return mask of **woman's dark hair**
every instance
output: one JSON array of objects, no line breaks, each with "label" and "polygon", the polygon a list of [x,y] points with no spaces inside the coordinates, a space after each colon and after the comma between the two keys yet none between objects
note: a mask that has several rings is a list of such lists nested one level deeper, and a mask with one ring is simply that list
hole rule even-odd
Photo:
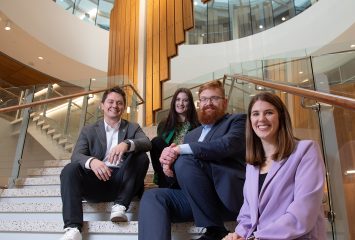
[{"label": "woman's dark hair", "polygon": [[265,153],[260,139],[253,130],[250,118],[252,108],[258,100],[267,102],[274,106],[278,112],[279,120],[279,128],[277,132],[276,141],[276,151],[272,156],[274,160],[279,161],[288,156],[292,153],[295,147],[295,139],[292,128],[291,119],[288,111],[285,105],[282,101],[277,95],[267,92],[263,92],[254,96],[251,100],[249,104],[248,111],[248,115],[246,127],[246,162],[252,165],[260,166],[266,161],[265,157]]},{"label": "woman's dark hair", "polygon": [[114,92],[122,96],[124,102],[124,106],[126,106],[126,95],[125,93],[120,87],[116,86],[114,87],[113,87],[105,91],[103,94],[101,102],[104,103],[108,95],[109,94],[113,92]]},{"label": "woman's dark hair", "polygon": [[176,112],[175,105],[176,100],[179,93],[184,93],[187,95],[189,103],[188,108],[186,115],[186,120],[190,123],[192,128],[196,128],[199,124],[196,109],[194,103],[192,94],[190,90],[186,88],[180,88],[175,91],[175,92],[171,100],[169,113],[167,119],[163,128],[163,132],[167,132],[173,130],[176,126],[178,123],[178,113]]}]

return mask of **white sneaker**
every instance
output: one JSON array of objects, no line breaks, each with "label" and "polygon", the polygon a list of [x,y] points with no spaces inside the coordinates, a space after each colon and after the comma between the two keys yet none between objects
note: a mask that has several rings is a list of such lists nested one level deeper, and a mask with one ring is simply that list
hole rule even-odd
[{"label": "white sneaker", "polygon": [[112,206],[111,214],[110,216],[110,220],[113,222],[126,222],[128,221],[127,217],[125,213],[126,213],[126,207],[119,204],[116,204]]},{"label": "white sneaker", "polygon": [[73,228],[69,227],[64,229],[65,233],[60,239],[61,240],[82,240],[82,236],[79,230],[77,229],[79,228]]}]

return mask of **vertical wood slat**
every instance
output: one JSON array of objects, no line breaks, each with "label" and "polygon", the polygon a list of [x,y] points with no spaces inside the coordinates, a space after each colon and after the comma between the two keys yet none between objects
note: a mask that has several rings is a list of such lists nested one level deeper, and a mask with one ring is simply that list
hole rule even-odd
[{"label": "vertical wood slat", "polygon": [[183,4],[182,0],[175,0],[175,42],[176,44],[180,44],[184,42],[185,40],[185,36],[183,24]]},{"label": "vertical wood slat", "polygon": [[[160,109],[161,100],[160,81],[160,23],[159,25],[160,17],[160,0],[153,0],[153,97],[153,111],[156,109]],[[154,121],[154,117],[153,115],[153,119]]]},{"label": "vertical wood slat", "polygon": [[147,3],[146,29],[146,125],[150,126],[153,122],[153,100],[152,102],[153,94],[153,83],[152,79],[153,73],[152,69],[153,61],[153,6],[153,0],[148,0]]},{"label": "vertical wood slat", "polygon": [[131,9],[130,11],[131,3],[130,5],[131,0],[123,0],[126,2],[125,13],[124,38],[124,51],[123,62],[124,60],[123,72],[125,83],[128,83],[128,73],[129,65],[128,67],[129,61],[129,57],[130,57],[129,53],[130,47],[129,48],[130,40],[130,17]]},{"label": "vertical wood slat", "polygon": [[126,4],[127,0],[120,0],[121,4],[120,11],[119,10],[120,17],[119,15],[120,21],[119,27],[120,29],[120,38],[119,43],[120,49],[119,54],[118,73],[119,77],[122,78],[124,73],[124,55],[125,51],[124,47],[125,41],[125,24],[126,16],[125,18],[126,8]]},{"label": "vertical wood slat", "polygon": [[192,0],[183,0],[183,22],[184,30],[186,31],[192,28],[193,28],[194,24],[193,4]]},{"label": "vertical wood slat", "polygon": [[176,56],[177,52],[177,48],[175,42],[175,0],[167,0],[167,49],[168,57],[171,57]]},{"label": "vertical wood slat", "polygon": [[168,63],[167,42],[167,21],[166,23],[167,17],[167,0],[160,0],[160,28],[160,81],[163,81],[168,80],[169,76],[168,70]]},{"label": "vertical wood slat", "polygon": [[135,16],[135,22],[136,28],[135,26],[135,31],[134,36],[135,34],[134,47],[134,57],[135,55],[134,63],[133,78],[133,82],[135,86],[138,86],[138,59],[139,41],[139,13],[140,7],[139,0],[134,0],[136,1],[135,8],[136,13]]},{"label": "vertical wood slat", "polygon": [[136,2],[135,0],[131,0],[130,3],[130,22],[129,45],[129,50],[128,69],[128,78],[130,81],[130,82],[134,83],[134,64],[136,56],[135,55],[135,38],[136,18],[136,8],[135,6]]}]

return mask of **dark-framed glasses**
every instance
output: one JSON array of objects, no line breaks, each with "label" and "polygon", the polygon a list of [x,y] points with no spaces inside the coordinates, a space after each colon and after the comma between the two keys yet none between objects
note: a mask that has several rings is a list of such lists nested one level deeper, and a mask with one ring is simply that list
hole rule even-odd
[{"label": "dark-framed glasses", "polygon": [[198,100],[202,103],[208,103],[210,100],[212,103],[216,103],[220,100],[224,98],[220,96],[212,96],[210,97],[202,97]]}]

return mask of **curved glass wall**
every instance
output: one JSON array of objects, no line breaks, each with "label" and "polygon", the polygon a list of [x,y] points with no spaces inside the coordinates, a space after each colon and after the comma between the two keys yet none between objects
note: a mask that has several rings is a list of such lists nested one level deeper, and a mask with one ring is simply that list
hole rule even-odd
[{"label": "curved glass wall", "polygon": [[200,0],[194,0],[195,12],[195,28],[187,33],[187,44],[197,44],[221,42],[244,37],[261,32],[284,22],[300,13],[318,1],[319,0],[213,0],[206,4],[202,4]]},{"label": "curved glass wall", "polygon": [[77,16],[82,20],[96,25],[104,29],[109,30],[110,20],[110,14],[112,7],[113,9],[114,0],[52,0],[55,2],[66,10]]}]

